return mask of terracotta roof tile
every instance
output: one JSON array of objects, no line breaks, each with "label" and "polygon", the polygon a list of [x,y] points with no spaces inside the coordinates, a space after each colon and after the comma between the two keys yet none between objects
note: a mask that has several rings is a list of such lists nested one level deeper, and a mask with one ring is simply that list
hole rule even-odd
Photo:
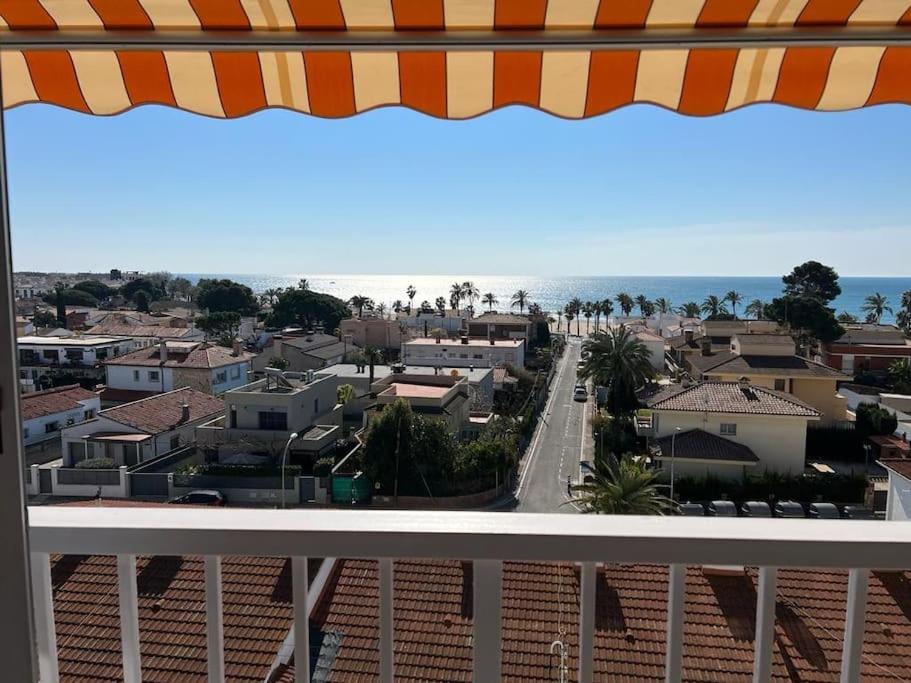
[{"label": "terracotta roof tile", "polygon": [[661,410],[696,412],[702,411],[741,414],[800,416],[807,417],[819,417],[819,411],[788,394],[749,384],[745,389],[739,382],[706,381],[687,387],[680,385],[671,385],[648,400],[649,407]]},{"label": "terracotta roof tile", "polygon": [[223,399],[189,388],[183,388],[103,410],[98,415],[143,431],[154,434],[169,431],[179,425],[182,418],[182,405],[188,404],[190,412],[189,423],[218,415],[224,412],[224,403]]},{"label": "terracotta roof tile", "polygon": [[672,435],[659,438],[656,442],[665,458],[673,456],[679,458],[716,461],[731,461],[749,463],[756,463],[760,460],[749,447],[699,429],[691,429],[677,434],[675,439]]},{"label": "terracotta roof tile", "polygon": [[170,349],[167,360],[162,364],[160,357],[160,346],[154,346],[141,349],[115,357],[106,361],[105,365],[116,365],[183,368],[211,369],[248,361],[256,355],[242,351],[238,356],[233,355],[233,349],[201,342],[187,353],[176,349]]},{"label": "terracotta roof tile", "polygon": [[901,458],[888,458],[886,459],[880,459],[878,462],[885,467],[903,477],[911,481],[911,459]]},{"label": "terracotta roof tile", "polygon": [[[719,364],[715,364],[710,368],[702,368],[703,373],[710,369],[714,371],[729,374],[768,375],[779,375],[807,377],[828,378],[838,380],[849,380],[849,376],[822,364],[797,356],[780,356],[736,355]],[[698,358],[690,358],[691,363]],[[718,354],[718,358],[724,354]]]},{"label": "terracotta roof tile", "polygon": [[94,398],[98,398],[98,394],[87,390],[76,384],[72,384],[22,395],[20,399],[22,419],[28,420],[76,409],[84,406],[78,402]]},{"label": "terracotta roof tile", "polygon": [[170,339],[178,339],[199,334],[194,330],[189,328],[181,328],[164,325],[140,325],[123,322],[104,322],[90,328],[83,334],[92,335],[143,337],[150,337]]}]

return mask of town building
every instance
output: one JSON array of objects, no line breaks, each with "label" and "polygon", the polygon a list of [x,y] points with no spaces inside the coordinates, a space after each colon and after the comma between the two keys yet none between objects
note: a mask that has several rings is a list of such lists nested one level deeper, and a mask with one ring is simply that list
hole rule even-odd
[{"label": "town building", "polygon": [[527,316],[511,313],[485,312],[467,321],[468,336],[486,339],[521,339],[530,344],[533,336],[533,327],[531,319]]},{"label": "town building", "polygon": [[752,384],[788,393],[817,409],[823,423],[832,423],[847,420],[846,399],[838,393],[838,383],[851,380],[848,376],[827,366],[795,354],[795,344],[793,338],[785,334],[733,334],[728,351],[692,354],[686,356],[687,368],[695,380],[736,381],[745,379]]},{"label": "town building", "polygon": [[398,320],[391,320],[383,318],[368,317],[364,318],[351,318],[340,321],[340,331],[343,338],[347,338],[357,346],[363,348],[368,346],[398,353],[402,343],[410,336],[405,326]]},{"label": "town building", "polygon": [[26,317],[17,315],[15,319],[16,337],[31,336],[35,334],[36,329],[32,321]]},{"label": "town building", "polygon": [[82,388],[77,384],[73,384],[25,394],[19,399],[22,416],[22,433],[23,441],[26,446],[60,438],[60,431],[66,427],[92,419],[101,409],[100,395]]},{"label": "town building", "polygon": [[118,337],[91,337],[75,336],[65,337],[25,336],[17,338],[20,381],[23,391],[32,391],[48,387],[54,383],[55,378],[63,376],[90,386],[102,379],[104,373],[102,363],[129,351],[130,340]]},{"label": "town building", "polygon": [[657,371],[663,371],[665,368],[665,339],[657,333],[651,330],[644,328],[634,329],[632,333],[633,338],[647,349],[652,368]]},{"label": "town building", "polygon": [[197,429],[197,443],[200,448],[213,450],[220,461],[244,455],[275,457],[281,455],[292,434],[299,435],[289,446],[291,454],[305,454],[314,459],[332,448],[341,437],[342,411],[337,401],[336,384],[334,376],[317,374],[312,371],[303,373],[285,372],[269,369],[265,378],[233,389],[223,394],[224,414]]},{"label": "town building", "polygon": [[723,478],[739,478],[748,473],[761,474],[766,471],[784,474],[800,474],[804,471],[807,425],[820,419],[819,411],[791,395],[745,382],[706,381],[689,386],[669,385],[647,401],[650,413],[637,418],[637,430],[641,434],[657,441],[658,451],[654,457],[666,468],[673,456],[676,476],[704,477],[709,474]]},{"label": "town building", "polygon": [[[158,324],[137,324],[130,322],[123,322],[107,321],[88,328],[84,333],[85,336],[112,336],[127,337],[132,340],[132,349],[135,350],[155,345],[164,340],[168,341],[201,342],[205,340],[205,334],[200,330],[184,325]],[[167,320],[157,322],[169,322]]]},{"label": "town building", "polygon": [[105,364],[105,387],[102,393],[102,399],[106,404],[120,403],[185,387],[216,395],[247,383],[252,359],[254,355],[243,350],[237,341],[232,348],[196,341],[162,341],[153,346],[147,347],[116,357]]},{"label": "town building", "polygon": [[434,329],[441,329],[448,335],[461,334],[465,330],[469,315],[463,310],[447,309],[442,311],[435,309],[431,311],[422,310],[418,307],[414,307],[410,313],[406,308],[397,313],[397,320],[405,326],[412,336],[429,336]]},{"label": "town building", "polygon": [[860,323],[843,325],[845,332],[839,339],[822,345],[822,362],[830,367],[852,376],[864,372],[884,374],[895,361],[911,361],[911,342],[900,329],[893,325]]},{"label": "town building", "polygon": [[64,429],[61,434],[63,467],[72,467],[82,460],[94,458],[107,458],[112,460],[115,467],[135,465],[159,456],[177,448],[194,442],[196,427],[224,412],[224,402],[210,394],[186,387],[102,410],[93,419]]},{"label": "town building", "polygon": [[286,370],[294,372],[305,372],[309,370],[316,370],[345,361],[348,356],[360,351],[360,347],[352,340],[312,331],[297,335],[274,335],[259,355],[253,360],[252,367],[254,372],[261,373],[266,369],[273,358],[281,358],[287,362]]},{"label": "town building", "polygon": [[524,368],[525,358],[525,341],[521,339],[487,339],[463,337],[458,340],[449,340],[429,338],[418,338],[407,341],[402,344],[401,360],[407,365],[414,365],[460,367],[492,367],[509,364]]},{"label": "town building", "polygon": [[372,389],[375,399],[374,407],[367,411],[367,416],[384,408],[400,399],[404,400],[411,408],[413,412],[444,421],[450,432],[462,437],[466,429],[471,430],[472,414],[468,378],[461,375],[439,375],[435,376],[411,374],[406,372],[392,374],[374,383]]},{"label": "town building", "polygon": [[892,457],[879,459],[879,464],[886,468],[888,476],[888,490],[885,517],[887,521],[911,521],[911,459],[904,457],[898,458]]}]

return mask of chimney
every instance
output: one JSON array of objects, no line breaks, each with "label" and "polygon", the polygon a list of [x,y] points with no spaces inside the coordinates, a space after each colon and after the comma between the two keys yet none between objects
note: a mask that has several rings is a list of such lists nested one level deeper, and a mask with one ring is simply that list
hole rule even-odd
[{"label": "chimney", "polygon": [[461,338],[461,344],[466,345],[470,344],[469,343],[469,339],[467,335],[463,335]]},{"label": "chimney", "polygon": [[684,330],[684,339],[687,344],[691,344],[693,340],[693,336],[694,336],[692,328],[688,328]]},{"label": "chimney", "polygon": [[161,340],[159,344],[160,356],[160,361],[163,365],[168,359],[168,352],[167,345],[165,340]]},{"label": "chimney", "polygon": [[236,357],[241,355],[242,349],[242,343],[241,338],[235,337],[232,342],[232,355]]},{"label": "chimney", "polygon": [[181,407],[181,416],[180,423],[182,424],[186,423],[190,421],[190,408],[188,404],[184,403]]},{"label": "chimney", "polygon": [[711,339],[703,339],[701,345],[701,354],[704,356],[711,356]]}]

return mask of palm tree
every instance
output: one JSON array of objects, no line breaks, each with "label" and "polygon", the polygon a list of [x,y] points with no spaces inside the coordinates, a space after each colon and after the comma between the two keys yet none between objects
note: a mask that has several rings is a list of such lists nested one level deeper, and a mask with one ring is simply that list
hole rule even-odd
[{"label": "palm tree", "polygon": [[397,313],[401,312],[404,308],[403,304],[401,300],[395,300],[392,305],[392,310],[396,313]]},{"label": "palm tree", "polygon": [[835,319],[840,323],[847,323],[849,324],[858,322],[857,317],[845,311],[842,311]]},{"label": "palm tree", "polygon": [[585,302],[582,306],[581,310],[583,314],[586,319],[586,329],[587,335],[590,334],[590,324],[592,315],[594,311],[592,302]]},{"label": "palm tree", "polygon": [[463,288],[461,283],[455,282],[450,286],[450,304],[453,310],[457,313],[459,312],[461,303],[464,298]]},{"label": "palm tree", "polygon": [[635,459],[629,453],[618,458],[612,454],[602,454],[595,457],[593,465],[593,480],[588,483],[573,486],[572,490],[577,495],[571,500],[582,507],[582,513],[644,515],[664,515],[672,509],[674,503],[659,492],[657,480],[659,475],[659,470],[646,468],[645,459]]},{"label": "palm tree", "polygon": [[543,311],[540,305],[536,302],[533,302],[528,306],[529,314],[535,316],[541,315]]},{"label": "palm tree", "polygon": [[439,313],[441,317],[445,316],[446,306],[446,299],[441,296],[436,298],[435,303],[436,308]]},{"label": "palm tree", "polygon": [[385,318],[386,310],[387,312],[387,307],[385,303],[381,302],[375,306],[375,311],[381,318]]},{"label": "palm tree", "polygon": [[337,402],[343,405],[356,398],[356,391],[354,386],[346,383],[347,384],[342,384],[337,387]]},{"label": "palm tree", "polygon": [[520,314],[523,314],[529,295],[528,291],[519,288],[512,296],[511,301],[511,308],[519,307],[520,311]]},{"label": "palm tree", "polygon": [[635,303],[639,307],[641,316],[645,316],[649,315],[646,312],[651,303],[645,295],[641,294],[635,298]]},{"label": "palm tree", "polygon": [[348,301],[349,305],[356,309],[358,313],[358,318],[362,317],[364,308],[373,308],[373,301],[368,297],[364,295],[353,295]]},{"label": "palm tree", "polygon": [[602,313],[604,314],[606,326],[609,324],[609,319],[614,309],[613,302],[610,298],[606,298],[601,301],[601,305]]},{"label": "palm tree", "polygon": [[482,297],[482,303],[488,305],[489,311],[493,311],[493,306],[498,303],[498,298],[491,292],[487,292]]},{"label": "palm tree", "polygon": [[581,335],[580,334],[580,321],[583,303],[580,298],[574,297],[568,304],[571,308],[576,320],[577,324],[577,336]]},{"label": "palm tree", "polygon": [[745,308],[745,314],[749,317],[758,320],[763,318],[765,309],[765,303],[761,300],[757,298],[752,300]]},{"label": "palm tree", "polygon": [[567,322],[567,335],[571,334],[570,324],[574,317],[573,309],[568,304],[563,310],[563,315]]},{"label": "palm tree", "polygon": [[720,315],[726,315],[728,312],[723,300],[714,295],[709,295],[703,302],[700,310],[710,318],[714,318]]},{"label": "palm tree", "polygon": [[902,294],[901,303],[901,308],[896,316],[896,324],[905,331],[906,334],[911,333],[911,291],[907,291]]},{"label": "palm tree", "polygon": [[875,323],[879,324],[885,311],[892,314],[892,309],[888,304],[888,299],[878,292],[874,294],[866,297],[864,303],[861,308]]},{"label": "palm tree", "polygon": [[672,308],[672,306],[669,300],[663,297],[658,297],[654,302],[655,307],[657,308],[658,312],[662,314],[666,314],[670,312]]},{"label": "palm tree", "polygon": [[408,285],[406,289],[406,294],[409,300],[408,310],[409,314],[411,313],[413,301],[415,297],[417,292],[416,288],[412,285]]},{"label": "palm tree", "polygon": [[655,312],[655,304],[648,300],[641,303],[641,312],[644,317],[651,317]]},{"label": "palm tree", "polygon": [[742,294],[734,290],[730,290],[732,291],[727,292],[724,299],[730,303],[732,308],[731,312],[735,319],[737,316],[736,311],[737,305],[741,303],[743,300]]},{"label": "palm tree", "polygon": [[480,295],[480,293],[478,289],[472,281],[467,281],[462,284],[463,297],[469,302],[469,306],[473,311],[474,305],[474,301],[478,299]]},{"label": "palm tree", "polygon": [[630,330],[624,327],[606,332],[595,332],[583,344],[583,350],[588,351],[589,355],[579,372],[581,378],[592,379],[595,385],[608,387],[608,411],[615,415],[626,414],[638,408],[638,400],[635,392],[649,381],[654,375],[648,348],[634,337]]},{"label": "palm tree", "polygon": [[698,318],[701,312],[701,308],[697,302],[690,301],[682,305],[677,311],[684,317],[689,318]]},{"label": "palm tree", "polygon": [[560,308],[557,312],[556,319],[558,326],[557,331],[560,332],[563,318],[565,308]]},{"label": "palm tree", "polygon": [[303,290],[305,291],[310,289],[309,283],[307,279],[305,278],[301,278],[298,283],[298,288],[299,290]]},{"label": "palm tree", "polygon": [[623,315],[628,317],[631,314],[634,304],[632,297],[627,292],[620,292],[615,298],[622,311]]},{"label": "palm tree", "polygon": [[602,310],[601,302],[599,301],[590,303],[595,320],[595,326],[596,330],[600,329],[599,322]]},{"label": "palm tree", "polygon": [[267,298],[269,303],[272,304],[278,296],[280,294],[280,290],[276,288],[267,288],[264,293]]}]

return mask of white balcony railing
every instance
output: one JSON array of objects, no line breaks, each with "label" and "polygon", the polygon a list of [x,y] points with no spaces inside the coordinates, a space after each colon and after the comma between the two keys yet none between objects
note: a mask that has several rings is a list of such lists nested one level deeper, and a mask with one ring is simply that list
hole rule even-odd
[{"label": "white balcony railing", "polygon": [[596,568],[598,562],[670,565],[667,626],[666,681],[679,681],[682,661],[682,630],[686,566],[707,564],[759,566],[753,681],[770,681],[778,567],[849,568],[841,679],[845,683],[859,680],[869,569],[898,570],[911,568],[911,522],[583,516],[458,512],[210,509],[164,508],[58,508],[47,506],[29,508],[33,590],[42,682],[57,680],[57,659],[49,555],[53,553],[117,555],[118,565],[124,680],[130,683],[141,680],[135,556],[140,555],[204,555],[210,681],[223,681],[220,557],[225,555],[292,556],[292,587],[297,635],[295,639],[296,681],[309,682],[307,564],[303,551],[312,557],[375,558],[380,560],[380,681],[393,681],[393,560],[400,557],[473,560],[474,564],[474,681],[500,680],[501,648],[501,581],[503,560],[581,563],[579,681],[589,683],[593,675]]}]

